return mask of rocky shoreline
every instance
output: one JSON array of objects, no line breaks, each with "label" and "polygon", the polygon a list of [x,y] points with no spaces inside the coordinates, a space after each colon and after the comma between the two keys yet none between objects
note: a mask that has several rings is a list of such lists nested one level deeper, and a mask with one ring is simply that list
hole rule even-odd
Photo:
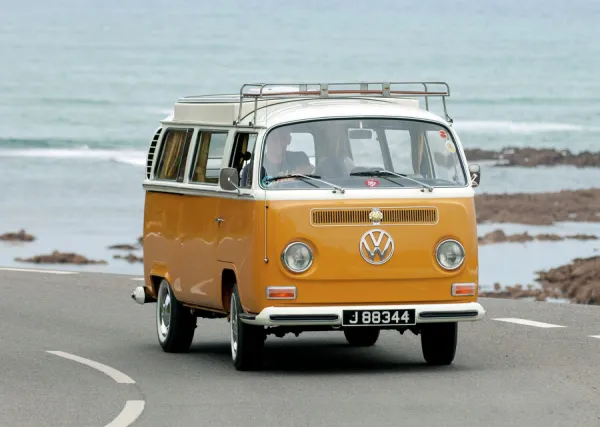
[{"label": "rocky shoreline", "polygon": [[[58,250],[54,250],[51,254],[41,254],[26,258],[14,258],[16,262],[39,264],[70,264],[74,265],[97,264],[108,264],[107,260],[96,260],[90,259],[83,255],[71,252],[62,252]],[[143,256],[139,257],[135,255],[132,251],[139,250],[143,248],[142,244],[143,238],[142,236],[137,239],[137,245],[125,244],[118,244],[109,246],[108,250],[120,250],[129,251],[128,255],[121,255],[117,254],[113,256],[113,259],[121,259],[133,263],[143,263]],[[23,228],[17,232],[8,232],[0,235],[0,240],[10,242],[33,242],[37,237],[27,233]]]},{"label": "rocky shoreline", "polygon": [[22,229],[17,232],[10,232],[0,235],[0,240],[4,241],[17,242],[30,242],[36,240],[35,236],[26,233],[24,229]]},{"label": "rocky shoreline", "polygon": [[478,223],[490,222],[495,223],[515,223],[533,225],[551,225],[558,221],[600,222],[600,188],[579,190],[564,190],[557,192],[535,193],[497,194],[481,194],[475,196],[476,213]]},{"label": "rocky shoreline", "polygon": [[534,280],[541,286],[536,289],[531,284],[524,290],[522,285],[507,286],[504,291],[498,282],[494,286],[494,291],[488,292],[480,292],[478,296],[485,297],[516,299],[527,299],[532,298],[538,301],[547,301],[548,298],[565,299],[572,303],[594,305],[600,305],[600,255],[588,258],[576,258],[571,263],[545,271],[536,272],[538,277]]},{"label": "rocky shoreline", "polygon": [[480,245],[509,242],[515,242],[522,243],[536,240],[541,241],[562,241],[567,239],[580,240],[584,241],[589,240],[598,240],[598,237],[594,235],[580,234],[562,236],[555,234],[542,234],[532,235],[527,232],[510,235],[507,235],[502,229],[497,229],[478,237],[478,241]]},{"label": "rocky shoreline", "polygon": [[573,166],[580,168],[587,167],[600,167],[600,152],[593,152],[585,151],[575,154],[572,153],[568,150],[560,150],[547,148],[513,147],[506,147],[499,151],[486,150],[480,149],[465,149],[465,155],[469,162],[496,160],[496,166],[502,166],[506,167],[515,166],[527,167],[544,166],[562,166],[566,165]]},{"label": "rocky shoreline", "polygon": [[79,254],[73,253],[66,253],[55,250],[50,254],[39,255],[28,258],[15,258],[15,261],[39,264],[72,264],[76,265],[91,264],[107,264],[107,262],[103,260],[93,260]]}]

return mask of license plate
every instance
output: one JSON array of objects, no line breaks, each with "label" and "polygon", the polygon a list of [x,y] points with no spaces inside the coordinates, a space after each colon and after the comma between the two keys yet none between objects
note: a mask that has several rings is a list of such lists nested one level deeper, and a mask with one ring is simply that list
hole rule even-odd
[{"label": "license plate", "polygon": [[376,326],[399,325],[415,325],[415,309],[393,309],[391,310],[344,310],[343,315],[342,324],[345,326],[368,325]]}]

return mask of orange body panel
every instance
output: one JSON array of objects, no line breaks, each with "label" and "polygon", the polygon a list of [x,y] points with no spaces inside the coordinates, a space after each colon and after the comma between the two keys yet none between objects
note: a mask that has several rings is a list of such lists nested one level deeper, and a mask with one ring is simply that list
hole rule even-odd
[{"label": "orange body panel", "polygon": [[[317,305],[469,302],[478,300],[476,296],[456,297],[451,296],[451,283],[466,282],[478,283],[478,252],[475,213],[473,199],[439,199],[427,201],[426,206],[436,206],[439,212],[439,222],[434,225],[341,225],[316,227],[310,224],[310,209],[336,207],[334,201],[316,202],[270,202],[268,225],[268,249],[270,261],[262,270],[262,282],[255,285],[255,291],[263,297],[257,311],[269,305]],[[359,243],[363,234],[370,229],[382,229],[390,233],[395,242],[395,251],[390,260],[382,265],[371,265],[362,258],[359,251]],[[284,247],[296,239],[310,245],[314,255],[313,265],[306,273],[296,274],[289,272],[280,261],[280,254]],[[457,271],[449,272],[442,269],[435,259],[435,248],[443,239],[452,238],[462,242],[466,252],[464,263]],[[376,206],[380,208],[424,205],[423,200],[397,199],[380,203],[375,200],[346,201],[343,206],[362,207]],[[297,286],[297,299],[293,301],[274,301],[266,299],[264,290],[265,286],[291,286]]]},{"label": "orange body panel", "polygon": [[[182,195],[148,192],[146,198],[144,238],[144,259],[146,276],[166,266],[176,297],[183,302],[213,309],[223,309],[221,282],[223,268],[231,268],[235,272],[241,299],[245,310],[256,313],[269,306],[472,302],[477,300],[477,295],[453,297],[451,291],[452,283],[467,282],[478,283],[478,249],[474,202],[472,198],[459,199],[443,198],[438,199],[344,200],[343,207],[387,207],[434,206],[439,210],[439,221],[433,225],[349,225],[313,226],[310,221],[311,209],[342,207],[336,200],[318,201],[268,201],[266,239],[268,263],[265,263],[265,209],[263,200],[195,195]],[[392,235],[396,248],[391,259],[383,265],[371,265],[362,258],[359,251],[359,241],[365,232],[375,228],[383,229]],[[307,243],[313,249],[314,261],[307,273],[297,274],[289,272],[281,261],[281,254],[286,245],[297,240]],[[461,242],[466,252],[464,263],[457,271],[447,272],[436,263],[435,249],[439,242],[450,237]],[[297,286],[297,300],[267,300],[266,286]],[[218,216],[223,222],[216,222]]]},{"label": "orange body panel", "polygon": [[[244,304],[253,300],[253,292],[248,293],[259,261],[251,258],[259,253],[256,249],[258,233],[263,233],[256,227],[257,211],[263,205],[250,200],[232,199],[198,195],[180,195],[157,192],[147,192],[145,201],[144,254],[145,275],[168,275],[176,297],[183,302],[208,308],[223,309],[221,282],[223,269],[232,269],[236,275],[240,290],[240,295],[244,300]],[[224,219],[221,223],[217,222],[217,218]],[[259,256],[260,263],[264,257]],[[152,289],[151,294],[156,295]]]}]

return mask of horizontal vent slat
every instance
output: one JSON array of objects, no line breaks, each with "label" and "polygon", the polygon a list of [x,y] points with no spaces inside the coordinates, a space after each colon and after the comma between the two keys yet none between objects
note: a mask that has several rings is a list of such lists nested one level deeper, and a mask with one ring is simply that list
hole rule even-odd
[{"label": "horizontal vent slat", "polygon": [[[374,222],[368,219],[372,208],[358,208],[356,209],[323,209],[313,210],[311,220],[314,225],[368,225]],[[438,212],[436,208],[380,208],[383,215],[382,225],[405,224],[435,224],[438,220]]]}]

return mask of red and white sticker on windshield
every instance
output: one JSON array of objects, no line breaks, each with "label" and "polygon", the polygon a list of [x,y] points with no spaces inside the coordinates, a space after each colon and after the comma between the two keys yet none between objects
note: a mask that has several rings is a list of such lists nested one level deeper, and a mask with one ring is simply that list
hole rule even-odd
[{"label": "red and white sticker on windshield", "polygon": [[439,131],[441,138],[446,139],[447,139],[447,134],[443,129]]},{"label": "red and white sticker on windshield", "polygon": [[365,185],[372,188],[373,187],[377,187],[379,184],[379,180],[374,178],[370,178],[365,181]]}]

